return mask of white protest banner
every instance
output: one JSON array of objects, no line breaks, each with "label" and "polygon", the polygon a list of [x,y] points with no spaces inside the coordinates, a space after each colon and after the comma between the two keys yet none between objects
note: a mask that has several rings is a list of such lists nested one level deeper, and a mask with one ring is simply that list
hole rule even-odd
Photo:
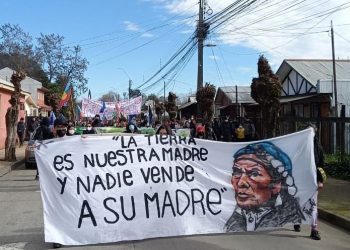
[{"label": "white protest banner", "polygon": [[313,145],[313,129],[308,129],[293,134],[264,141],[244,143],[227,143],[174,136],[150,135],[124,136],[100,136],[83,138],[79,136],[74,136],[49,140],[37,145],[35,152],[40,174],[40,183],[44,214],[45,241],[71,245],[93,244],[160,237],[242,231],[252,231],[280,227],[288,223],[309,223],[314,202],[313,197],[317,189]]},{"label": "white protest banner", "polygon": [[102,106],[102,104],[101,103],[97,101],[92,101],[94,100],[84,98],[82,102],[81,116],[84,117],[94,117],[97,113],[98,115]]},{"label": "white protest banner", "polygon": [[[94,100],[84,98],[82,102],[82,107],[81,111],[82,117],[93,117],[97,114],[100,114],[101,109],[103,105],[103,103],[99,101],[92,101]],[[116,103],[114,102],[105,102],[105,107],[103,112],[103,116],[108,120],[112,120],[116,115]]]},{"label": "white protest banner", "polygon": [[116,103],[114,102],[105,102],[106,107],[103,113],[103,115],[107,120],[111,120],[116,117]]},{"label": "white protest banner", "polygon": [[142,113],[141,112],[142,100],[142,96],[137,97],[132,99],[121,101],[117,103],[116,104],[116,108],[119,114],[120,113],[121,113],[126,116],[129,115],[133,115]]}]

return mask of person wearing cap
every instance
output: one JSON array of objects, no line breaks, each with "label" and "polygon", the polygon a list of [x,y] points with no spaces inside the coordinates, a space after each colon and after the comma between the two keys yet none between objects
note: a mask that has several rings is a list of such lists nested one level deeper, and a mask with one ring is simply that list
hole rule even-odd
[{"label": "person wearing cap", "polygon": [[235,199],[237,203],[235,210],[224,226],[227,232],[236,231],[254,231],[263,228],[280,227],[288,223],[300,223],[304,218],[299,205],[295,197],[297,191],[292,174],[292,164],[290,158],[283,151],[273,144],[269,142],[261,142],[250,144],[245,147],[238,150],[234,156],[233,170],[231,179],[231,183],[235,192]]}]

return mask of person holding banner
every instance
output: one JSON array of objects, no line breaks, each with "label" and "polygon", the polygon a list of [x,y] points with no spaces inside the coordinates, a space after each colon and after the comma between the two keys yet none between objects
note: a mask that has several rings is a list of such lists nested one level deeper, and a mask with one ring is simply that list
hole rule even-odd
[{"label": "person holding banner", "polygon": [[[318,138],[317,133],[317,126],[311,123],[307,126],[313,128],[315,134],[314,137],[314,156],[316,168],[317,183],[318,189],[315,194],[311,203],[313,204],[311,213],[312,220],[311,221],[311,230],[310,237],[315,240],[321,240],[321,237],[319,233],[317,225],[318,223],[318,216],[317,201],[318,191],[322,189],[323,188],[323,184],[326,180],[326,175],[323,170],[324,165],[324,154],[322,146]],[[294,224],[294,229],[296,232],[300,232],[300,224],[296,224],[295,226]]]},{"label": "person holding banner", "polygon": [[157,129],[156,134],[165,135],[172,135],[172,131],[171,130],[168,126],[164,125],[162,125]]},{"label": "person holding banner", "polygon": [[83,130],[83,134],[96,134],[96,132],[93,127],[91,123],[92,122],[88,122],[86,126],[86,129]]},{"label": "person holding banner", "polygon": [[295,196],[297,192],[297,188],[294,183],[294,179],[292,175],[292,164],[290,159],[286,153],[270,142],[260,142],[258,143],[250,144],[245,147],[240,149],[235,153],[231,183],[235,192],[235,197],[237,204],[233,213],[224,226],[227,232],[240,231],[254,231],[263,228],[280,227],[288,223],[300,223],[304,217]]}]

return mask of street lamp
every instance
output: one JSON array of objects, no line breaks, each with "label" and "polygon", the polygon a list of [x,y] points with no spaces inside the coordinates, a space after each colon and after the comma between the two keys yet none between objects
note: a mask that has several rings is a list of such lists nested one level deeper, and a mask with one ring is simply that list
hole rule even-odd
[{"label": "street lamp", "polygon": [[[119,67],[115,69],[121,70],[128,78],[129,80],[129,86],[128,90],[129,98],[130,100],[130,94],[132,81],[129,75],[125,70],[124,68]],[[125,100],[125,97],[124,98]]]}]

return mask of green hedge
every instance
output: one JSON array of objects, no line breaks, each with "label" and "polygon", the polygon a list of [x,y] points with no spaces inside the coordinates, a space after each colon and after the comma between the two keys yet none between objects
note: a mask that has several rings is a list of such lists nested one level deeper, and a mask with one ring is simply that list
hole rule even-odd
[{"label": "green hedge", "polygon": [[345,180],[350,180],[350,155],[345,155],[343,160],[341,160],[340,154],[336,153],[338,154],[330,154],[325,156],[325,165],[326,165],[324,169],[329,176]]}]

